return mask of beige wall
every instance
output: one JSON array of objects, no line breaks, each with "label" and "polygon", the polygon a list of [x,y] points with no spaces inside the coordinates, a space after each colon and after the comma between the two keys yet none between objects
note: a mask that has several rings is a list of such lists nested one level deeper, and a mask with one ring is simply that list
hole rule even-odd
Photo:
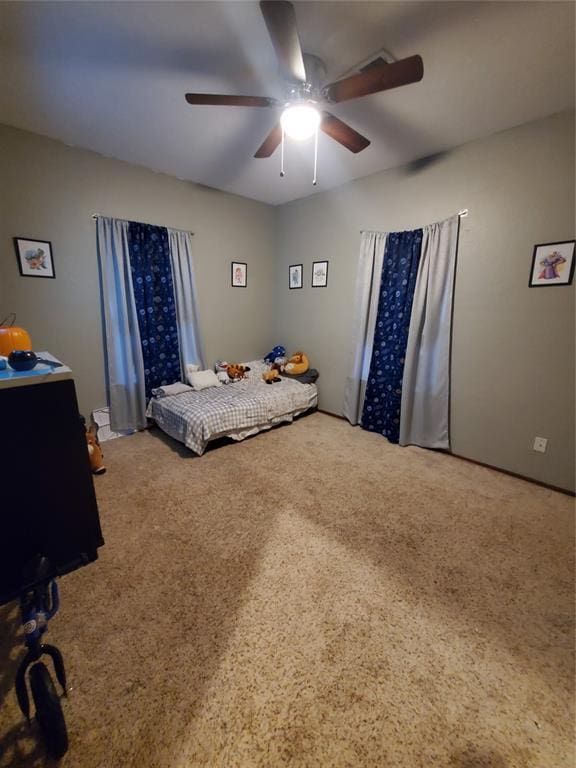
[{"label": "beige wall", "polygon": [[[340,415],[346,375],[350,363],[352,306],[361,229],[389,231],[417,228],[468,208],[471,214],[462,220],[454,309],[452,410],[452,446],[455,453],[565,488],[574,489],[574,287],[529,289],[528,280],[534,244],[574,238],[574,114],[561,114],[465,145],[418,169],[402,168],[383,172],[281,207],[279,225],[279,270],[276,276],[276,343],[309,351],[313,363],[320,371],[320,408]],[[329,259],[329,286],[323,290],[310,288],[312,260]],[[304,263],[304,289],[288,290],[288,264]],[[549,438],[547,454],[534,453],[531,446],[536,435]]]},{"label": "beige wall", "polygon": [[[574,238],[574,116],[565,113],[465,145],[417,170],[405,168],[384,172],[276,209],[255,202],[201,187],[15,129],[0,126],[0,316],[16,310],[19,323],[30,330],[36,349],[48,349],[74,367],[82,412],[105,404],[102,340],[93,212],[194,230],[201,321],[208,361],[218,357],[244,359],[261,354],[275,344],[306,349],[320,372],[320,408],[340,414],[351,349],[352,304],[360,229],[402,230],[439,220],[467,206],[471,215],[462,221],[454,315],[452,422],[453,452],[566,488],[574,488],[574,288],[529,289],[527,285],[533,244]],[[55,281],[19,277],[11,238],[16,235],[52,240],[57,276]],[[310,289],[311,261],[326,258],[330,261],[328,289]],[[230,260],[249,262],[248,289],[230,288]],[[288,291],[288,264],[304,262],[304,289]],[[536,434],[550,439],[548,452],[543,455],[531,451]]]},{"label": "beige wall", "polygon": [[[0,319],[11,310],[17,313],[18,323],[30,331],[35,350],[49,350],[74,368],[82,413],[106,404],[95,233],[92,213],[96,213],[194,231],[195,260],[203,338],[209,363],[219,357],[230,359],[249,359],[267,353],[273,340],[271,327],[276,209],[263,204],[185,182],[19,130],[0,125]],[[52,241],[56,273],[56,280],[20,278],[11,237],[22,236]],[[230,261],[248,262],[248,287],[244,289],[230,287]]]}]

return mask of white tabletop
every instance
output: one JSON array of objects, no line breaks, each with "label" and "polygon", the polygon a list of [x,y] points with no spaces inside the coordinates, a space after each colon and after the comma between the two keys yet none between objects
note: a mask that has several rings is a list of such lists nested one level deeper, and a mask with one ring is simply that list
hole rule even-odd
[{"label": "white tabletop", "polygon": [[[0,389],[44,383],[68,379],[72,379],[72,372],[69,367],[62,365],[55,368],[43,363],[38,363],[32,370],[20,372],[16,371],[9,366],[5,369],[0,371]],[[37,357],[59,362],[55,357],[48,352],[37,352]]]}]

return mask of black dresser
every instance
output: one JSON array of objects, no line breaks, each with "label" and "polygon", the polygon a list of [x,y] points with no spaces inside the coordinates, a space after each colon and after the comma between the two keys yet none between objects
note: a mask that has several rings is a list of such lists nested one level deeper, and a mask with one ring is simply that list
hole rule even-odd
[{"label": "black dresser", "polygon": [[51,369],[46,367],[18,376],[11,371],[0,371],[0,604],[9,600],[31,585],[25,569],[37,554],[47,557],[55,575],[61,575],[96,559],[98,549],[103,543],[84,430],[80,418],[72,372],[66,367]]}]

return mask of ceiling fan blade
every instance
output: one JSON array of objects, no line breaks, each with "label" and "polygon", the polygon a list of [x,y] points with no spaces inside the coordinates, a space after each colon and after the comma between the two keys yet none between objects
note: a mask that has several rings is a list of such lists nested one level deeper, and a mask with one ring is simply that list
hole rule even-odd
[{"label": "ceiling fan blade", "polygon": [[285,0],[261,0],[260,7],[274,48],[286,78],[291,81],[298,82],[306,82],[306,77],[305,67],[297,29],[295,12],[292,3]]},{"label": "ceiling fan blade", "polygon": [[185,96],[187,102],[192,105],[236,106],[237,107],[269,107],[278,104],[277,100],[273,98],[252,96],[234,95],[225,95],[194,93],[187,93]]},{"label": "ceiling fan blade", "polygon": [[357,153],[363,150],[370,145],[370,141],[345,123],[330,113],[323,111],[320,127],[322,131],[352,152]]},{"label": "ceiling fan blade", "polygon": [[266,158],[271,156],[281,142],[282,138],[282,129],[280,123],[277,123],[273,128],[263,143],[254,155],[255,158]]},{"label": "ceiling fan blade", "polygon": [[322,92],[327,101],[331,103],[337,103],[379,92],[420,81],[423,76],[423,60],[418,54],[396,62],[386,63],[373,67],[362,73],[348,77],[325,86]]}]

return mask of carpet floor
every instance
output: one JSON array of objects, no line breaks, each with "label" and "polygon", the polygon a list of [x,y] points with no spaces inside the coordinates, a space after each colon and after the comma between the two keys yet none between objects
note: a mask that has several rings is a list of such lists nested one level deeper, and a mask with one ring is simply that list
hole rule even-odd
[{"label": "carpet floor", "polygon": [[[71,742],[62,768],[319,767],[430,768],[564,768],[573,765],[574,502],[569,497],[446,455],[414,448],[401,449],[340,420],[317,413],[239,444],[224,444],[199,459],[156,430],[104,444],[108,474],[95,478],[105,543],[97,562],[61,580],[62,607],[47,636],[63,650],[72,691],[64,704]],[[0,608],[0,767],[23,768],[50,765],[19,713],[12,684],[21,649],[16,605]]]}]

